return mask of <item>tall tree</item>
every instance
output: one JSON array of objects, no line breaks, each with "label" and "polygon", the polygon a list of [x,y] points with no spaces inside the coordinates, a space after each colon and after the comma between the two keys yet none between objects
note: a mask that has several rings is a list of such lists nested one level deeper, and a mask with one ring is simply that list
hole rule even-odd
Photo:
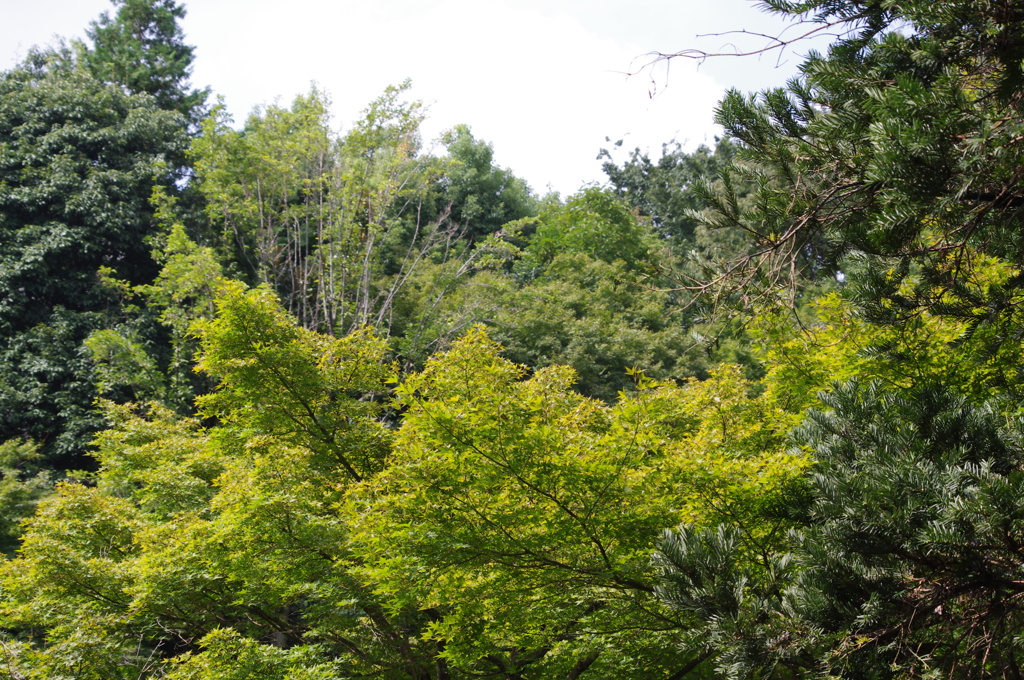
[{"label": "tall tree", "polygon": [[736,201],[736,191],[703,191],[713,208],[706,214],[709,226],[740,229],[750,233],[754,247],[740,258],[711,271],[708,282],[736,293],[733,299],[749,301],[776,294],[778,284],[792,283],[798,273],[830,272],[855,265],[846,255],[856,255],[864,269],[865,309],[880,318],[895,319],[916,306],[929,306],[985,324],[994,310],[1006,307],[1020,281],[991,290],[989,299],[957,306],[943,304],[945,292],[960,293],[980,253],[1020,263],[1024,250],[1019,184],[1021,163],[1020,32],[1024,19],[1014,3],[911,0],[905,3],[817,0],[802,3],[771,0],[765,4],[774,11],[836,28],[842,36],[825,54],[812,53],[788,87],[748,96],[732,90],[721,103],[717,119],[740,145],[738,171],[758,185],[754,199],[745,207]]},{"label": "tall tree", "polygon": [[195,49],[184,43],[184,36],[179,22],[186,14],[184,6],[173,0],[110,0],[118,10],[113,18],[106,11],[90,27],[87,33],[93,44],[84,54],[86,64],[95,77],[104,82],[118,84],[131,94],[145,93],[154,97],[160,109],[179,111],[194,127],[206,114],[205,103],[209,89],[190,89],[189,81]]},{"label": "tall tree", "polygon": [[450,205],[451,221],[463,228],[463,237],[474,242],[496,232],[506,223],[535,215],[539,205],[527,184],[507,169],[496,166],[493,160],[493,147],[485,141],[476,139],[467,125],[458,125],[443,137],[451,161],[440,178],[441,202]]},{"label": "tall tree", "polygon": [[363,118],[342,137],[329,130],[327,98],[315,90],[296,99],[290,110],[273,105],[251,116],[241,131],[232,130],[222,113],[209,118],[193,146],[199,187],[207,201],[209,216],[222,228],[224,249],[232,254],[236,270],[244,277],[272,285],[304,326],[342,334],[369,323],[388,335],[393,321],[393,306],[396,294],[426,255],[436,249],[441,260],[447,257],[456,234],[444,211],[432,221],[421,208],[438,173],[437,160],[420,152],[421,105],[403,100],[407,84],[389,88],[365,109]]},{"label": "tall tree", "polygon": [[812,54],[789,86],[748,97],[731,91],[717,117],[740,145],[741,171],[758,185],[752,202],[742,207],[733,192],[704,189],[709,226],[745,229],[755,247],[738,260],[723,263],[706,282],[741,304],[777,299],[779,289],[805,273],[844,271],[847,284],[847,318],[830,315],[819,328],[824,355],[794,356],[775,365],[806,392],[822,358],[857,335],[864,344],[828,376],[853,379],[821,395],[826,407],[810,411],[793,442],[816,457],[804,501],[787,508],[803,526],[764,554],[758,569],[744,561],[744,527],[678,527],[661,542],[664,601],[702,618],[701,643],[716,654],[721,673],[736,677],[783,677],[812,672],[851,678],[1020,677],[1020,544],[1024,539],[1018,501],[1022,471],[1019,399],[1022,385],[1019,367],[1022,236],[1020,191],[1022,112],[1021,38],[1024,12],[1013,2],[768,1],[770,9],[837,29],[841,37],[825,54]]},{"label": "tall tree", "polygon": [[94,377],[80,346],[88,332],[105,324],[107,312],[116,312],[119,302],[100,281],[98,269],[105,266],[133,285],[150,282],[157,269],[144,239],[151,231],[153,211],[148,201],[155,184],[172,185],[173,177],[162,162],[168,155],[183,154],[187,144],[180,113],[158,109],[151,98],[127,94],[122,89],[98,82],[66,51],[32,53],[26,62],[0,76],[0,348],[3,370],[0,380],[0,438],[29,438],[43,442],[45,454],[63,456],[66,463],[83,450],[98,419],[92,411]]},{"label": "tall tree", "polygon": [[[635,148],[621,165],[615,163],[611,150],[602,149],[599,157],[605,159],[602,167],[616,194],[623,198],[643,216],[650,218],[655,229],[679,248],[691,246],[701,221],[693,214],[707,207],[694,187],[701,181],[715,182],[721,172],[733,158],[736,149],[733,143],[726,139],[716,141],[714,148],[702,145],[692,152],[686,152],[677,141],[663,145],[661,155],[656,161],[652,161],[649,154]],[[614,146],[621,146],[621,139]]]}]

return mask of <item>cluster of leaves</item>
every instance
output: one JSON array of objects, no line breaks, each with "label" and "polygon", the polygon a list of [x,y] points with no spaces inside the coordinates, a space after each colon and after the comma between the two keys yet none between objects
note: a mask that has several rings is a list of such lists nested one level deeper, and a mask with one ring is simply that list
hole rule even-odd
[{"label": "cluster of leaves", "polygon": [[814,456],[803,499],[786,509],[797,525],[750,560],[751,537],[741,523],[725,522],[714,528],[685,525],[666,533],[657,558],[663,574],[659,594],[669,606],[702,619],[692,644],[713,656],[718,673],[730,677],[783,677],[811,673],[850,678],[933,677],[1019,677],[1022,620],[1019,608],[1020,483],[1024,472],[1020,432],[1020,217],[1017,174],[1020,167],[1020,35],[1024,17],[1013,3],[912,2],[771,2],[769,8],[839,30],[843,36],[825,55],[811,54],[789,87],[752,96],[730,93],[720,106],[719,121],[739,144],[734,172],[754,183],[757,190],[743,202],[726,182],[697,184],[710,208],[703,214],[708,227],[751,233],[755,247],[740,258],[714,263],[703,283],[723,300],[756,307],[778,298],[780,286],[839,270],[848,287],[792,314],[758,312],[754,330],[767,362],[767,387],[786,408],[807,409],[804,424],[793,432],[791,445]]},{"label": "cluster of leaves", "polygon": [[633,382],[627,372],[636,367],[652,378],[706,377],[708,369],[728,353],[728,348],[715,348],[689,332],[687,315],[665,272],[679,261],[653,227],[612,192],[589,187],[562,203],[547,203],[537,217],[510,222],[474,249],[468,262],[442,271],[426,269],[426,277],[414,279],[400,303],[412,309],[407,314],[417,321],[397,343],[412,365],[421,366],[426,356],[475,323],[483,323],[504,348],[505,357],[534,368],[565,364],[576,370],[577,388],[584,394],[610,402]]},{"label": "cluster of leaves", "polygon": [[[657,575],[648,554],[659,529],[684,520],[706,524],[741,515],[752,533],[765,537],[784,529],[790,520],[764,510],[781,504],[806,467],[808,458],[785,451],[784,440],[795,416],[776,407],[767,393],[756,398],[736,368],[683,386],[640,378],[635,393],[612,407],[575,393],[571,368],[551,367],[532,374],[507,360],[479,328],[402,383],[393,402],[385,400],[398,375],[384,342],[366,330],[340,339],[303,329],[268,290],[226,284],[217,298],[217,315],[194,326],[200,341],[199,368],[217,381],[217,388],[198,402],[206,427],[158,406],[106,405],[112,427],[97,438],[99,470],[86,484],[64,481],[26,525],[20,552],[2,568],[4,641],[11,677],[137,678],[342,677],[371,674],[383,677],[577,677],[582,674],[669,676],[696,666],[703,657],[677,648],[690,627],[655,597]],[[404,411],[397,432],[382,425],[385,406]]]},{"label": "cluster of leaves", "polygon": [[[404,101],[405,85],[388,89],[344,136],[330,131],[327,100],[319,91],[254,113],[238,131],[216,110],[184,153],[206,96],[186,86],[191,56],[176,25],[184,10],[169,0],[122,0],[91,29],[94,47],[33,56],[0,79],[0,354],[0,424],[0,549],[18,554],[0,566],[1,677],[227,679],[655,677],[1018,677],[1021,663],[1024,427],[1019,406],[1022,384],[1020,169],[1023,14],[1011,2],[768,0],[768,8],[841,31],[827,55],[812,54],[789,87],[752,96],[729,93],[718,113],[730,139],[689,154],[668,146],[657,164],[638,151],[624,165],[606,164],[613,188],[539,200],[461,125],[442,138],[448,155],[423,152],[420,104]],[[93,471],[54,485],[39,456],[78,452],[100,425]]]},{"label": "cluster of leaves", "polygon": [[127,94],[118,87],[100,82],[79,64],[70,50],[33,54],[20,67],[0,75],[0,295],[0,353],[3,357],[0,384],[0,431],[4,438],[26,438],[45,443],[45,452],[54,460],[71,464],[100,422],[91,412],[95,380],[80,347],[88,332],[103,326],[107,313],[118,304],[96,274],[102,265],[133,284],[149,283],[157,270],[143,239],[150,232],[153,212],[149,200],[154,183],[172,187],[173,173],[161,164],[168,155],[183,154],[188,142],[181,115],[158,108],[151,97]]}]

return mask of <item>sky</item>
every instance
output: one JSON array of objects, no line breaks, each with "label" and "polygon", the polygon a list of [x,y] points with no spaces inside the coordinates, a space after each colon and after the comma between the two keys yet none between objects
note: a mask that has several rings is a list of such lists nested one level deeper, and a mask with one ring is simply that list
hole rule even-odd
[{"label": "sky", "polygon": [[[475,137],[492,143],[497,163],[525,179],[538,194],[554,189],[566,197],[588,184],[605,182],[597,152],[622,139],[615,158],[621,162],[634,147],[659,157],[662,145],[675,139],[690,150],[722,133],[712,120],[715,105],[729,86],[748,92],[782,84],[794,74],[809,44],[757,57],[720,57],[699,63],[681,58],[646,69],[652,52],[669,53],[691,48],[714,52],[756,49],[767,44],[766,39],[734,31],[793,36],[802,29],[760,12],[749,0],[287,0],[190,0],[183,24],[187,43],[196,47],[192,83],[218,94],[239,126],[256,106],[276,103],[285,106],[314,85],[331,98],[334,126],[343,133],[387,86],[411,79],[410,97],[429,106],[423,133],[426,146],[455,124],[469,124]],[[0,69],[15,66],[31,46],[52,44],[56,38],[83,39],[89,22],[113,8],[108,0],[0,0]]]}]

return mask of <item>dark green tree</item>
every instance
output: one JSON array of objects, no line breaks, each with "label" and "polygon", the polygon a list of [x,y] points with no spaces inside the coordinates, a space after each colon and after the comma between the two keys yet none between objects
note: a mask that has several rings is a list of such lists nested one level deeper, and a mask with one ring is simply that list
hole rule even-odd
[{"label": "dark green tree", "polygon": [[[1020,93],[1023,13],[1014,2],[912,1],[902,3],[823,0],[800,2],[772,0],[764,3],[773,11],[830,27],[842,36],[825,54],[812,53],[801,67],[801,75],[782,88],[748,96],[732,90],[721,103],[717,119],[739,144],[737,173],[758,185],[754,200],[746,207],[736,202],[736,191],[703,191],[713,208],[705,216],[710,227],[741,229],[750,235],[753,247],[739,258],[708,271],[707,282],[736,294],[733,299],[749,302],[799,278],[861,268],[865,307],[876,318],[894,320],[923,306],[985,322],[1008,304],[1021,281],[1017,275],[992,288],[987,301],[962,298],[980,254],[1019,263],[1024,253],[1020,186],[1022,115]],[[962,304],[951,304],[948,293],[958,295]]]},{"label": "dark green tree", "polygon": [[98,82],[66,51],[32,53],[26,62],[0,76],[0,353],[3,357],[0,379],[0,439],[21,438],[43,442],[43,452],[68,464],[81,452],[100,421],[91,413],[95,392],[90,364],[80,345],[90,331],[106,324],[119,310],[119,301],[101,281],[97,270],[106,266],[119,278],[134,284],[150,283],[158,268],[144,239],[152,230],[152,210],[149,201],[155,183],[171,186],[173,178],[163,162],[169,155],[183,154],[187,141],[179,113],[157,109],[152,98],[127,94],[122,89]]},{"label": "dark green tree", "polygon": [[991,404],[975,405],[941,388],[925,386],[903,393],[850,383],[823,397],[828,408],[812,411],[794,438],[818,458],[807,488],[788,509],[804,526],[759,555],[740,526],[701,531],[686,527],[665,534],[658,560],[665,576],[660,594],[672,606],[703,618],[702,645],[716,653],[720,670],[736,677],[823,671],[837,678],[936,677],[1018,678],[1024,611],[1021,606],[1020,547],[1024,542],[1024,514],[1018,501],[1024,491],[1024,454],[1020,419],[1008,419]]},{"label": "dark green tree", "polygon": [[1021,655],[1020,632],[1024,626],[1019,575],[1023,566],[1019,551],[1024,537],[1024,515],[1019,500],[1024,489],[1024,456],[1019,419],[1008,419],[991,405],[976,405],[936,387],[923,387],[905,395],[853,384],[825,398],[829,410],[813,411],[797,436],[815,451],[820,463],[812,479],[814,501],[810,509],[810,524],[800,548],[805,568],[796,585],[802,616],[830,635],[830,663],[847,673],[887,677],[899,670],[918,677],[937,670],[946,676],[1017,678]]},{"label": "dark green tree", "polygon": [[[940,677],[1020,678],[1020,547],[1023,536],[1019,501],[1024,473],[1018,403],[1021,381],[1012,354],[1024,329],[1019,313],[1022,253],[1021,137],[1023,129],[1021,60],[1024,11],[1014,2],[812,0],[807,2],[767,1],[770,10],[836,30],[840,37],[825,54],[812,53],[788,87],[747,96],[731,91],[719,107],[718,120],[739,146],[733,174],[757,185],[751,201],[744,205],[735,186],[698,183],[706,228],[748,233],[750,249],[707,264],[701,284],[732,304],[754,307],[779,300],[782,288],[799,291],[806,280],[842,271],[858,317],[897,337],[911,335],[920,324],[959,329],[947,336],[949,369],[915,366],[916,356],[895,342],[862,350],[907,366],[874,384],[849,383],[821,396],[825,407],[811,411],[793,441],[818,460],[804,491],[775,511],[792,518],[796,531],[765,549],[754,545],[741,524],[716,528],[684,527],[667,535],[661,546],[664,601],[705,621],[696,642],[715,654],[720,672],[735,677],[782,677],[812,673],[851,678]],[[974,366],[992,399],[971,401],[948,388],[966,365]]]},{"label": "dark green tree", "polygon": [[451,162],[439,182],[441,192],[439,203],[450,206],[450,220],[463,228],[464,238],[476,242],[497,231],[508,222],[536,215],[539,207],[537,200],[526,183],[511,172],[494,164],[492,144],[474,138],[468,126],[460,124],[448,132],[444,139]]},{"label": "dark green tree", "polygon": [[[735,145],[727,139],[716,140],[714,148],[702,145],[692,152],[686,152],[678,142],[663,144],[661,156],[656,162],[638,148],[631,152],[629,158],[619,165],[614,161],[611,150],[603,149],[598,157],[605,159],[602,166],[614,191],[644,216],[650,218],[654,228],[678,247],[692,245],[700,221],[692,214],[707,207],[694,187],[700,181],[716,182],[721,171],[734,159]],[[613,145],[621,147],[621,140]]]},{"label": "dark green tree", "polygon": [[189,80],[195,48],[184,43],[184,35],[178,22],[185,17],[185,7],[174,0],[110,0],[118,8],[114,18],[105,11],[86,33],[92,42],[92,48],[84,52],[84,61],[95,77],[106,83],[118,84],[131,94],[145,93],[154,97],[159,108],[179,112],[195,127],[206,114],[205,102],[210,90],[190,88]]}]

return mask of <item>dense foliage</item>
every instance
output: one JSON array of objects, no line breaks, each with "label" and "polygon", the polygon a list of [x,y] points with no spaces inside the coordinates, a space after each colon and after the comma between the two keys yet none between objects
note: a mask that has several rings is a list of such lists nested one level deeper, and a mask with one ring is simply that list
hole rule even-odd
[{"label": "dense foliage", "polygon": [[31,438],[43,443],[45,452],[67,464],[80,454],[100,422],[91,410],[95,394],[90,367],[79,346],[91,330],[102,327],[118,302],[96,274],[104,266],[132,284],[148,283],[157,271],[144,238],[152,232],[153,209],[149,201],[154,185],[172,186],[173,174],[163,163],[169,156],[182,155],[188,143],[180,114],[159,109],[150,97],[130,94],[92,78],[69,51],[32,53],[23,65],[0,76],[0,290],[0,372],[0,437]]},{"label": "dense foliage", "polygon": [[811,54],[787,88],[726,96],[717,114],[729,137],[692,152],[667,144],[656,161],[638,150],[619,164],[604,150],[609,187],[538,199],[464,124],[443,134],[437,154],[420,138],[424,111],[402,84],[387,88],[347,131],[332,130],[328,97],[314,89],[290,105],[258,108],[239,128],[187,83],[193,56],[177,23],[185,9],[171,0],[114,0],[119,11],[92,24],[89,45],[34,54],[0,78],[0,546],[0,679],[242,680],[648,678],[1019,678],[1023,659],[1024,446],[1020,167],[1024,13],[1012,1],[767,0],[768,9],[831,28],[839,37],[825,54]]}]

